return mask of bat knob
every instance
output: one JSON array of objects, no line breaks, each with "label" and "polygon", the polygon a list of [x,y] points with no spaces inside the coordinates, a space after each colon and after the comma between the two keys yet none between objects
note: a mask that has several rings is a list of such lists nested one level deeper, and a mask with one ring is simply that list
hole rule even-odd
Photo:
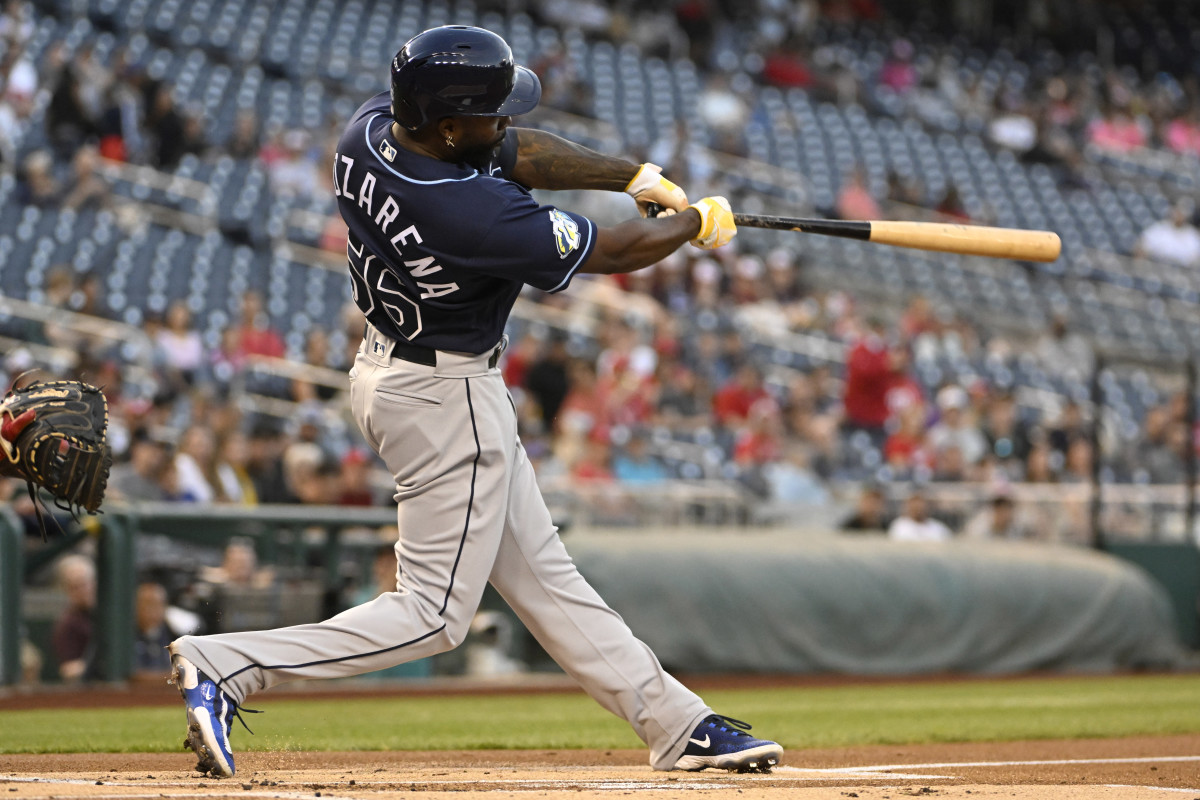
[{"label": "bat knob", "polygon": [[655,218],[664,210],[662,206],[652,202],[647,205],[647,218]]}]

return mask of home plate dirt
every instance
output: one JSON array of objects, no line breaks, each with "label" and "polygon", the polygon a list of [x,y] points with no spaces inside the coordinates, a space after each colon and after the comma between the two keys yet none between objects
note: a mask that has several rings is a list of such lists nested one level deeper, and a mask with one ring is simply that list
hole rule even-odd
[{"label": "home plate dirt", "polygon": [[738,775],[721,772],[661,773],[650,770],[641,751],[479,751],[314,753],[310,752],[250,752],[237,754],[238,776],[227,781],[201,777],[192,771],[192,754],[0,755],[0,799],[101,798],[136,800],[163,798],[239,798],[404,800],[489,798],[518,797],[570,797],[582,800],[648,793],[662,798],[736,793],[740,800],[796,798],[803,800],[902,800],[911,796],[952,800],[1150,800],[1200,800],[1200,735],[1100,740],[874,747],[819,750],[789,749],[783,765],[767,775]]}]

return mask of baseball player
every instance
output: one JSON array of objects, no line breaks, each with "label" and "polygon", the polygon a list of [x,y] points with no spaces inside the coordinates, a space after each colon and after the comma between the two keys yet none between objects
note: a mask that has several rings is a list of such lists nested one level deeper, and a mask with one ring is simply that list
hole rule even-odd
[{"label": "baseball player", "polygon": [[[578,573],[556,532],[517,434],[517,416],[498,367],[507,317],[524,283],[552,293],[565,289],[576,273],[626,273],[655,263],[688,241],[702,248],[719,247],[736,233],[726,200],[714,196],[690,205],[683,191],[660,176],[658,167],[604,156],[543,132],[509,127],[512,117],[533,110],[541,94],[536,74],[516,64],[504,39],[481,28],[454,26],[427,30],[407,42],[391,63],[391,91],[369,99],[353,115],[335,155],[334,192],[349,228],[348,257],[354,299],[367,318],[366,333],[350,375],[352,410],[363,434],[394,474],[398,504],[397,589],[323,622],[275,630],[176,639],[171,646],[174,679],[187,703],[188,745],[199,755],[198,771],[234,775],[229,724],[247,696],[287,680],[353,676],[442,652],[461,644],[489,580],[550,655],[602,706],[626,720],[648,747],[654,769],[767,771],[781,759],[781,746],[746,734],[749,725],[720,716],[670,675]],[[532,188],[625,190],[643,210],[655,202],[664,216],[601,228],[583,216],[534,201]]]}]

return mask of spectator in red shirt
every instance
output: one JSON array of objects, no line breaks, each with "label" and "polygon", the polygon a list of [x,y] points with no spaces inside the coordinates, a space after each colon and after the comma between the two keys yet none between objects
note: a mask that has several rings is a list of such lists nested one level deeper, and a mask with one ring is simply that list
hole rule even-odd
[{"label": "spectator in red shirt", "polygon": [[845,427],[849,430],[865,430],[879,443],[883,441],[884,427],[889,417],[888,392],[893,385],[897,365],[902,362],[892,351],[886,340],[886,327],[879,318],[872,318],[868,320],[868,329],[851,349],[847,357],[845,387],[843,397]]},{"label": "spectator in red shirt", "polygon": [[725,426],[736,426],[748,418],[752,406],[758,401],[770,398],[763,384],[762,376],[755,364],[743,363],[732,378],[715,393],[713,400],[713,411],[718,423]]},{"label": "spectator in red shirt", "polygon": [[1105,115],[1091,124],[1088,130],[1088,137],[1091,144],[1102,150],[1119,153],[1125,153],[1146,146],[1145,132],[1136,120],[1124,108],[1110,107]]},{"label": "spectator in red shirt", "polygon": [[57,574],[58,582],[67,599],[67,606],[55,623],[52,636],[52,643],[59,667],[59,676],[64,682],[75,683],[90,677],[96,648],[94,637],[93,624],[97,585],[95,567],[91,559],[79,554],[71,554],[64,557],[59,564]]},{"label": "spectator in red shirt", "polygon": [[884,456],[887,464],[899,475],[909,476],[912,470],[932,468],[932,452],[926,440],[925,413],[922,405],[910,405],[899,412],[899,427],[887,438],[884,448]]},{"label": "spectator in red shirt", "polygon": [[240,322],[237,331],[237,355],[243,357],[258,355],[282,358],[287,350],[280,334],[270,327],[268,318],[263,308],[262,296],[256,291],[246,291],[242,298]]},{"label": "spectator in red shirt", "polygon": [[868,177],[861,168],[856,168],[845,179],[836,199],[836,213],[839,218],[847,220],[868,220],[879,219],[883,216],[879,203],[871,192],[868,183]]},{"label": "spectator in red shirt", "polygon": [[782,452],[782,428],[779,408],[771,398],[767,397],[753,403],[749,411],[747,425],[737,437],[733,453],[735,462],[744,466],[760,466],[780,460]]}]

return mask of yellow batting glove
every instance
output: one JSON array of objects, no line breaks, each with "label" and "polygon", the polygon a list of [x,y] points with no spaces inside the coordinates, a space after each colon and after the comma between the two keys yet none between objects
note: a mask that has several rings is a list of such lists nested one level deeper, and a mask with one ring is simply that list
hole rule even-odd
[{"label": "yellow batting glove", "polygon": [[635,199],[640,214],[645,218],[648,214],[648,209],[651,204],[656,204],[662,208],[659,216],[664,216],[681,211],[688,206],[688,200],[684,191],[675,184],[661,176],[661,167],[650,163],[643,163],[624,191]]},{"label": "yellow batting glove", "polygon": [[690,243],[699,249],[710,250],[726,245],[737,233],[732,210],[726,198],[718,196],[704,198],[688,207],[698,210],[701,218],[701,231]]}]

